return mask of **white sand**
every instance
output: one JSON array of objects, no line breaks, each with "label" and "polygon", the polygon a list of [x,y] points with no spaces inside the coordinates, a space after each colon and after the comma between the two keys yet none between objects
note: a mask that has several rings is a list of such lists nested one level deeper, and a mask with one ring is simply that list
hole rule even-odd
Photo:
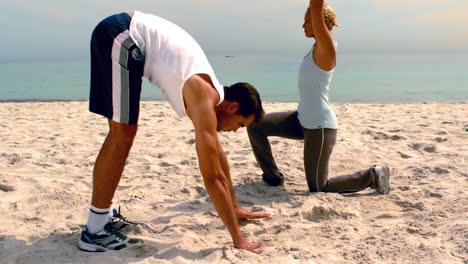
[{"label": "white sand", "polygon": [[[145,240],[145,245],[137,249],[102,253],[86,253],[76,249],[81,227],[86,221],[91,196],[91,176],[95,158],[107,132],[106,119],[87,112],[87,102],[67,102],[63,103],[0,103],[0,263],[336,263],[468,263],[468,203],[467,199],[468,155],[468,104],[425,103],[421,104],[334,104],[340,124],[340,130],[331,165],[331,176],[366,168],[375,163],[387,162],[392,169],[392,189],[389,196],[376,195],[371,189],[355,194],[344,195],[324,193],[308,194],[302,163],[302,142],[277,138],[270,138],[278,164],[286,178],[285,187],[268,187],[261,180],[261,171],[256,165],[245,130],[219,135],[228,157],[237,197],[248,210],[271,212],[272,217],[264,220],[241,222],[241,228],[251,242],[264,241],[272,244],[259,255],[234,248],[229,235],[208,198],[197,165],[191,121],[178,118],[165,102],[143,102],[138,134],[114,201],[115,206],[122,205],[123,215],[145,223],[131,234]],[[266,112],[295,109],[296,103],[266,103]]]}]

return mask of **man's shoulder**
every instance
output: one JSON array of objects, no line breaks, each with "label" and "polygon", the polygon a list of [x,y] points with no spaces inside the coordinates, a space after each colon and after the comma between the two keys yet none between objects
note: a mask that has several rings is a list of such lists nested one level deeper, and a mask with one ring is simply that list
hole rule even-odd
[{"label": "man's shoulder", "polygon": [[212,119],[211,117],[215,115],[215,108],[217,103],[218,95],[211,85],[204,80],[200,76],[194,75],[189,78],[184,86],[182,93],[186,111],[188,117],[195,123],[205,122]]},{"label": "man's shoulder", "polygon": [[186,90],[194,95],[199,96],[204,99],[210,101],[217,101],[219,98],[219,96],[212,84],[209,76],[204,74],[200,75],[199,74],[195,74],[188,78],[188,79],[185,84],[183,89]]}]

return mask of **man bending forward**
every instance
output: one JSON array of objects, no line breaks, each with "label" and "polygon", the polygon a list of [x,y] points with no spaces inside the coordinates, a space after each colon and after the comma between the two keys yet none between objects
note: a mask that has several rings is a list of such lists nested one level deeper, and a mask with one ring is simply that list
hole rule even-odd
[{"label": "man bending forward", "polygon": [[171,106],[181,117],[188,116],[191,120],[195,129],[196,150],[205,186],[216,210],[230,233],[235,247],[255,252],[263,244],[251,244],[245,239],[238,226],[238,218],[265,218],[270,214],[253,213],[241,208],[235,196],[226,157],[217,137],[217,131],[235,131],[261,119],[264,114],[259,96],[255,88],[247,83],[239,83],[224,88],[218,81],[202,49],[190,35],[178,26],[160,17],[136,11],[132,13],[122,13],[108,17],[99,23],[92,34],[91,45],[91,76],[90,111],[108,118],[109,132],[97,158],[93,173],[93,194],[88,221],[83,230],[79,243],[79,248],[88,251],[120,250],[129,246],[142,244],[141,240],[127,238],[119,229],[121,223],[110,221],[109,211],[115,191],[120,179],[137,130],[142,76],[147,77],[151,83],[161,88]]}]

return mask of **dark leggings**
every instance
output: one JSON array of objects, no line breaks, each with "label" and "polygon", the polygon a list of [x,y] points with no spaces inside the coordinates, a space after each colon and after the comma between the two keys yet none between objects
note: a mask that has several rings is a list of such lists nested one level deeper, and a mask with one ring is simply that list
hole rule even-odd
[{"label": "dark leggings", "polygon": [[263,177],[272,178],[280,178],[282,176],[274,160],[268,138],[270,136],[277,136],[292,139],[304,139],[304,165],[307,182],[310,192],[356,192],[365,189],[371,185],[373,181],[370,173],[370,169],[363,170],[352,174],[339,176],[328,179],[328,170],[330,157],[336,142],[337,130],[328,128],[308,129],[302,127],[297,117],[297,111],[281,112],[267,114],[261,122],[256,125],[250,125],[248,128],[248,133],[251,145],[255,156],[264,174]]}]

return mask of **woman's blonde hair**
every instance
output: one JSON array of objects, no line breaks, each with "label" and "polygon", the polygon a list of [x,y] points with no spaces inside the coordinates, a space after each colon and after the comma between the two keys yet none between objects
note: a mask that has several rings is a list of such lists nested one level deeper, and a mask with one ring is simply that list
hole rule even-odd
[{"label": "woman's blonde hair", "polygon": [[334,27],[338,27],[341,25],[336,24],[336,16],[335,12],[331,6],[327,4],[324,4],[323,7],[323,13],[324,19],[328,29],[331,31],[333,28]]}]

